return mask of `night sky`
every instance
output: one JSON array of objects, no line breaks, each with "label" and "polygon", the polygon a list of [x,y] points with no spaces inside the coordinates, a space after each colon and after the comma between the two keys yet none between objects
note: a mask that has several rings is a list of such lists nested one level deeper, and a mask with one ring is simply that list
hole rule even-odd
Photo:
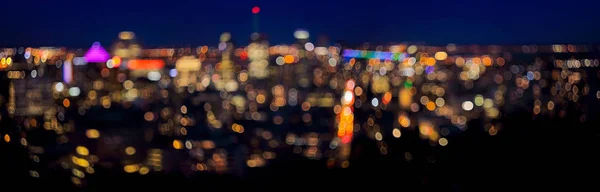
[{"label": "night sky", "polygon": [[120,31],[129,30],[136,33],[143,46],[150,47],[216,44],[221,32],[230,32],[239,44],[246,44],[252,31],[252,6],[260,6],[260,31],[268,34],[273,44],[294,42],[293,33],[295,29],[302,28],[309,30],[313,38],[321,34],[327,34],[331,40],[342,40],[353,43],[368,42],[382,43],[387,42],[417,41],[432,44],[456,43],[461,44],[595,43],[600,41],[600,13],[600,2],[592,0],[571,0],[567,1],[547,0],[435,0],[424,1],[380,0],[367,1],[353,0],[312,0],[296,1],[258,0],[181,1],[133,0],[4,0],[1,6],[0,14],[3,19],[0,23],[0,46],[53,46],[88,47],[95,40],[107,44],[114,41]]}]

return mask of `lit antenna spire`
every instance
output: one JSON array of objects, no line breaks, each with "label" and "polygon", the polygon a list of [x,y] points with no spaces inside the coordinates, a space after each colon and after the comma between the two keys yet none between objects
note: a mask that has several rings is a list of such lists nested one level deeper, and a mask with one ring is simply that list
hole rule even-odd
[{"label": "lit antenna spire", "polygon": [[254,6],[251,11],[252,11],[253,15],[253,29],[254,33],[258,33],[259,32],[258,29],[258,24],[259,26],[258,22],[259,22],[258,14],[260,11],[261,10],[260,7],[256,6]]}]

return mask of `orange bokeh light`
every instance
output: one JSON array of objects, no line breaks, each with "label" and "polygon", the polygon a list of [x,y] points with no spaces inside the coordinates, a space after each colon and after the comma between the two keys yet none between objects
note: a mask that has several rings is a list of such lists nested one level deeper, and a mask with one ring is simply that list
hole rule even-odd
[{"label": "orange bokeh light", "polygon": [[163,60],[130,60],[128,63],[128,67],[129,69],[140,70],[154,70],[163,68],[165,64]]},{"label": "orange bokeh light", "polygon": [[286,64],[290,64],[293,63],[295,59],[294,58],[292,55],[287,55],[284,57],[284,61]]}]

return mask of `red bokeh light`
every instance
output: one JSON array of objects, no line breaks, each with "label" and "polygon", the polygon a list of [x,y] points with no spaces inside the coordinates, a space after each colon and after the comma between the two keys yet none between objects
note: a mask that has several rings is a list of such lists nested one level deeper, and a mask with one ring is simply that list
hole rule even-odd
[{"label": "red bokeh light", "polygon": [[351,142],[352,137],[351,133],[350,135],[345,135],[341,138],[341,142],[345,144],[347,144]]},{"label": "red bokeh light", "polygon": [[243,61],[244,60],[248,59],[248,55],[246,51],[244,51],[240,53],[240,57]]},{"label": "red bokeh light", "polygon": [[254,14],[258,14],[260,12],[260,8],[257,6],[256,6],[252,8],[252,13]]}]

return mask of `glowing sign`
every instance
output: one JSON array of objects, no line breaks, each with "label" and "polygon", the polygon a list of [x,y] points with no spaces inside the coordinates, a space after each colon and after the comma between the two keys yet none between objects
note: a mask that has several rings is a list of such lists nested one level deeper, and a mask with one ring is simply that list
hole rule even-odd
[{"label": "glowing sign", "polygon": [[389,60],[402,61],[406,58],[407,58],[408,54],[404,53],[385,52],[377,51],[371,51],[351,50],[344,50],[343,55],[344,57],[349,58],[359,58],[372,59]]},{"label": "glowing sign", "polygon": [[110,56],[108,52],[101,46],[99,42],[95,42],[92,46],[84,56],[87,62],[99,63],[103,63],[110,59]]},{"label": "glowing sign", "polygon": [[161,69],[163,68],[165,64],[163,60],[130,60],[127,65],[129,69],[136,70],[154,70]]}]

